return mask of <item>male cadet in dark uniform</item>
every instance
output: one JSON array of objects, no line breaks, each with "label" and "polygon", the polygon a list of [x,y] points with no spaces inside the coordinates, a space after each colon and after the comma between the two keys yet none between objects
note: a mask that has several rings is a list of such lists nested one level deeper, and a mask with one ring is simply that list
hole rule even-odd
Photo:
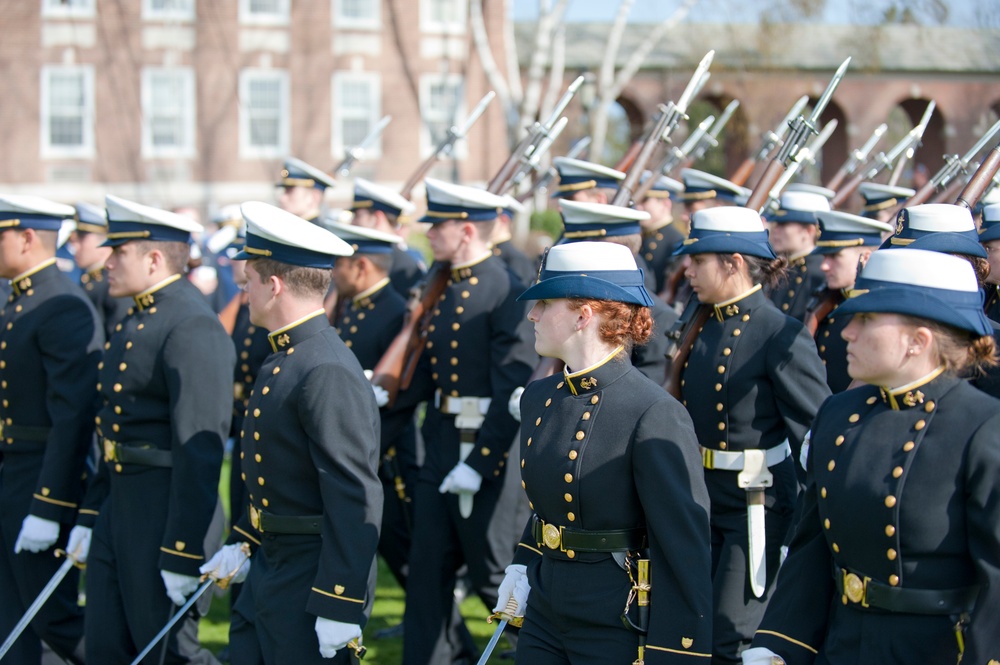
[{"label": "male cadet in dark uniform", "polygon": [[[203,227],[186,217],[108,195],[105,202],[110,226],[106,243],[114,249],[106,264],[110,296],[133,296],[134,311],[116,326],[106,348],[97,386],[103,404],[95,420],[103,454],[98,480],[88,491],[79,524],[94,529],[87,574],[87,607],[85,627],[88,663],[129,663],[198,586],[198,568],[205,560],[207,548],[219,545],[209,534],[218,501],[219,476],[231,410],[231,380],[235,358],[231,341],[199,291],[182,276],[189,258],[191,235]],[[214,657],[197,643],[197,620],[190,615],[179,622],[148,662],[215,663]]]},{"label": "male cadet in dark uniform", "polygon": [[812,254],[821,259],[820,268],[825,280],[825,287],[813,295],[804,318],[805,326],[813,336],[821,359],[826,367],[826,381],[833,393],[842,392],[850,386],[852,380],[847,371],[847,342],[840,336],[851,317],[834,317],[830,314],[844,301],[855,283],[859,262],[863,265],[881,242],[882,234],[891,231],[891,226],[883,222],[839,211],[820,211],[816,213],[822,233]]},{"label": "male cadet in dark uniform", "polygon": [[[81,291],[55,265],[57,233],[63,220],[74,215],[71,207],[28,196],[0,196],[0,276],[10,281],[13,291],[0,310],[0,505],[0,589],[4,589],[0,610],[0,634],[6,637],[63,561],[53,556],[54,546],[64,549],[82,497],[87,455],[91,448],[97,397],[95,389],[103,335],[96,313]],[[7,654],[9,662],[28,665],[41,662],[41,639],[66,661],[82,663],[83,614],[76,602],[79,576],[70,572]],[[73,554],[84,555],[77,547]]]},{"label": "male cadet in dark uniform", "polygon": [[280,190],[278,196],[278,204],[280,208],[315,224],[321,224],[324,204],[324,196],[327,188],[335,186],[335,180],[322,170],[293,157],[287,157],[284,162],[279,181],[275,186]]},{"label": "male cadet in dark uniform", "polygon": [[482,190],[426,179],[428,212],[421,221],[433,224],[427,234],[436,261],[450,262],[451,278],[430,321],[426,346],[409,390],[399,394],[397,404],[430,400],[422,429],[427,452],[416,489],[415,516],[405,614],[404,664],[449,663],[452,651],[460,646],[448,644],[445,635],[452,607],[456,571],[466,563],[472,587],[488,608],[496,604],[498,587],[529,512],[520,484],[516,455],[510,457],[518,426],[506,407],[513,389],[525,384],[537,361],[524,305],[514,299],[525,289],[491,251],[488,244],[493,222],[503,208],[505,199]]},{"label": "male cadet in dark uniform", "polygon": [[83,272],[80,277],[80,283],[102,320],[106,338],[110,338],[115,325],[127,315],[129,309],[134,303],[131,298],[115,298],[108,295],[108,286],[104,264],[111,252],[110,248],[102,245],[106,238],[108,223],[103,209],[84,202],[75,204],[77,221],[69,242],[73,249],[75,263]]},{"label": "male cadet in dark uniform", "polygon": [[511,227],[515,216],[524,212],[526,208],[512,196],[506,194],[504,210],[497,218],[491,240],[493,254],[502,260],[518,279],[522,283],[527,286],[533,283],[537,277],[538,265],[513,244]]},{"label": "male cadet in dark uniform", "polygon": [[994,321],[1000,321],[1000,203],[988,205],[983,208],[979,239],[987,253],[990,266],[990,272],[986,280],[986,295],[984,305],[984,311],[987,317]]},{"label": "male cadet in dark uniform", "polygon": [[829,199],[821,194],[802,191],[786,191],[781,194],[778,209],[766,216],[769,225],[769,240],[776,254],[788,260],[788,269],[785,279],[769,292],[769,297],[782,312],[800,321],[804,319],[806,308],[814,292],[823,285],[824,281],[820,266],[822,259],[821,255],[812,254],[819,231],[815,212],[830,210]]},{"label": "male cadet in dark uniform", "polygon": [[870,182],[862,182],[857,189],[863,200],[863,206],[860,214],[865,217],[884,222],[894,222],[891,215],[892,210],[896,208],[916,193],[913,189]]},{"label": "male cadet in dark uniform", "polygon": [[235,607],[229,634],[232,663],[321,663],[337,655],[336,663],[350,663],[349,641],[359,637],[370,612],[375,582],[375,559],[383,497],[377,477],[379,421],[373,390],[356,359],[331,326],[322,307],[336,257],[350,255],[351,248],[328,231],[265,203],[249,202],[240,206],[248,225],[246,247],[236,258],[246,259],[247,285],[252,323],[268,329],[272,353],[266,358],[251,395],[242,436],[241,476],[247,484],[251,507],[234,528],[228,544],[200,569],[218,579],[229,575],[243,562],[242,543],[251,544],[257,551],[235,579],[247,578]]},{"label": "male cadet in dark uniform", "polygon": [[[656,295],[662,292],[668,276],[671,272],[677,260],[673,253],[683,240],[685,236],[674,223],[672,198],[680,195],[684,190],[683,184],[671,178],[660,175],[650,188],[642,201],[636,203],[635,208],[648,213],[649,218],[640,222],[642,230],[642,246],[639,253],[650,269],[656,281]],[[652,177],[647,173],[645,177]]]},{"label": "male cadet in dark uniform", "polygon": [[354,198],[351,208],[354,225],[371,229],[387,234],[395,235],[401,239],[392,249],[392,263],[389,272],[389,277],[392,288],[405,298],[409,298],[411,290],[425,275],[426,267],[407,251],[399,233],[402,221],[412,215],[414,208],[413,204],[395,191],[360,178],[356,178],[354,184]]}]

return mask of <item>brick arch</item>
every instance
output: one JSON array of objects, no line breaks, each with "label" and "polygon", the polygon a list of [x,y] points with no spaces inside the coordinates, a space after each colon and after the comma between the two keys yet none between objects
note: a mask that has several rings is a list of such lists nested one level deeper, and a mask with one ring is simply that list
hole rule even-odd
[{"label": "brick arch", "polygon": [[[837,128],[816,157],[816,166],[808,170],[808,176],[798,177],[799,181],[807,182],[817,180],[812,184],[822,184],[830,181],[847,158],[849,152],[852,148],[848,145],[851,139],[848,135],[848,123],[846,115],[843,109],[836,100],[831,99],[821,115],[817,130],[821,130],[829,122],[835,119],[838,123]],[[810,98],[809,107],[811,108],[819,98]],[[812,139],[807,138],[807,143]]]}]

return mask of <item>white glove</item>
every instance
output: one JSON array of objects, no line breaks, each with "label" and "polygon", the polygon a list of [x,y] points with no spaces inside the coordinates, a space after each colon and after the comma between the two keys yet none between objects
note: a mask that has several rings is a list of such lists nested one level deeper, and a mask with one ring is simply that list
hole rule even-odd
[{"label": "white glove", "polygon": [[23,550],[35,553],[49,549],[58,539],[60,528],[60,524],[54,521],[37,517],[29,514],[23,519],[21,531],[15,543],[14,554],[19,553]]},{"label": "white glove", "polygon": [[508,410],[510,414],[517,422],[521,422],[520,398],[524,391],[524,387],[517,387],[512,393],[508,403]]},{"label": "white glove", "polygon": [[247,578],[251,564],[247,559],[245,552],[240,544],[227,544],[220,549],[210,560],[198,568],[200,572],[215,580],[225,579],[232,574],[231,583],[242,583]]},{"label": "white glove", "polygon": [[741,654],[743,665],[784,665],[785,661],[772,652],[771,650],[763,647],[749,648]]},{"label": "white glove", "polygon": [[505,570],[506,575],[498,589],[498,602],[493,612],[506,612],[509,599],[513,597],[518,606],[512,616],[524,616],[528,596],[530,592],[530,586],[527,580],[525,565],[517,564],[511,564]]},{"label": "white glove", "polygon": [[180,606],[184,604],[189,596],[199,587],[199,578],[197,577],[180,574],[165,570],[161,570],[161,576],[164,582],[167,595],[175,605]]},{"label": "white glove", "polygon": [[324,658],[333,658],[338,650],[347,645],[350,641],[361,637],[362,631],[359,625],[351,624],[317,617],[315,624],[315,631],[318,639],[320,655]]},{"label": "white glove", "polygon": [[809,453],[811,445],[811,429],[806,434],[803,440],[800,451],[799,462],[803,470],[808,470],[807,467]]},{"label": "white glove", "polygon": [[439,488],[439,493],[472,494],[476,493],[480,489],[482,481],[482,476],[468,465],[464,462],[459,462],[449,473],[444,479]]},{"label": "white glove", "polygon": [[79,564],[86,564],[92,537],[92,528],[81,526],[74,526],[70,532],[66,549],[69,554],[74,557]]},{"label": "white glove", "polygon": [[386,406],[389,402],[389,394],[387,390],[378,385],[372,384],[372,389],[374,393],[376,402],[379,408]]}]

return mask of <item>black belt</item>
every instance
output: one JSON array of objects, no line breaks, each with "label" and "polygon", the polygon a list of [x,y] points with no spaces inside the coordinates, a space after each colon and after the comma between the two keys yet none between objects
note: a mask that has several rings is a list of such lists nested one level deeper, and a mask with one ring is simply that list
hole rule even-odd
[{"label": "black belt", "polygon": [[105,462],[112,463],[130,464],[164,468],[170,468],[173,464],[172,451],[160,449],[149,443],[142,443],[124,444],[105,438],[103,442],[104,458]]},{"label": "black belt", "polygon": [[51,429],[50,427],[34,426],[6,425],[0,424],[0,437],[15,440],[21,440],[39,442],[43,442],[47,441]]},{"label": "black belt", "polygon": [[838,590],[849,603],[901,613],[932,615],[953,615],[972,611],[980,589],[979,585],[950,589],[913,589],[890,586],[860,574],[841,568],[834,563],[834,578]]},{"label": "black belt", "polygon": [[552,550],[582,552],[610,552],[636,550],[644,547],[646,532],[645,528],[599,531],[574,530],[548,523],[535,516],[533,519],[532,534],[539,547],[544,546]]},{"label": "black belt", "polygon": [[251,523],[260,533],[295,534],[316,535],[321,534],[323,515],[298,516],[288,516],[271,514],[258,510],[252,504],[249,508],[249,515]]}]

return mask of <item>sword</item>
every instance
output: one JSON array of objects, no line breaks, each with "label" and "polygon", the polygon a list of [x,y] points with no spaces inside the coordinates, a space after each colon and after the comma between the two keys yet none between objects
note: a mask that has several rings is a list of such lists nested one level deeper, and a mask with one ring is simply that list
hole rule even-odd
[{"label": "sword", "polygon": [[347,177],[353,164],[363,158],[365,150],[371,146],[380,137],[384,130],[391,121],[391,116],[387,115],[381,119],[367,136],[356,146],[348,150],[342,162],[334,169],[334,173],[341,177]]},{"label": "sword", "polygon": [[160,631],[146,646],[132,662],[131,665],[138,665],[169,632],[172,627],[181,619],[207,590],[215,583],[222,589],[227,588],[231,580],[243,567],[250,558],[249,545],[242,542],[241,549],[246,556],[233,571],[223,578],[214,579],[207,573],[201,576],[202,583],[188,600],[184,604],[168,621]]},{"label": "sword", "polygon": [[509,624],[519,628],[523,622],[523,617],[513,616],[517,609],[517,601],[512,595],[508,600],[504,610],[490,615],[487,619],[487,623],[492,623],[494,619],[500,619],[495,631],[477,663],[477,665],[486,665],[500,638],[506,626]]},{"label": "sword", "polygon": [[66,560],[62,563],[55,573],[42,589],[38,595],[28,608],[24,615],[17,623],[0,648],[0,660],[10,650],[17,639],[69,572],[73,566],[84,568],[84,564],[78,564],[75,556],[58,548],[54,553],[56,557],[65,556]]}]

